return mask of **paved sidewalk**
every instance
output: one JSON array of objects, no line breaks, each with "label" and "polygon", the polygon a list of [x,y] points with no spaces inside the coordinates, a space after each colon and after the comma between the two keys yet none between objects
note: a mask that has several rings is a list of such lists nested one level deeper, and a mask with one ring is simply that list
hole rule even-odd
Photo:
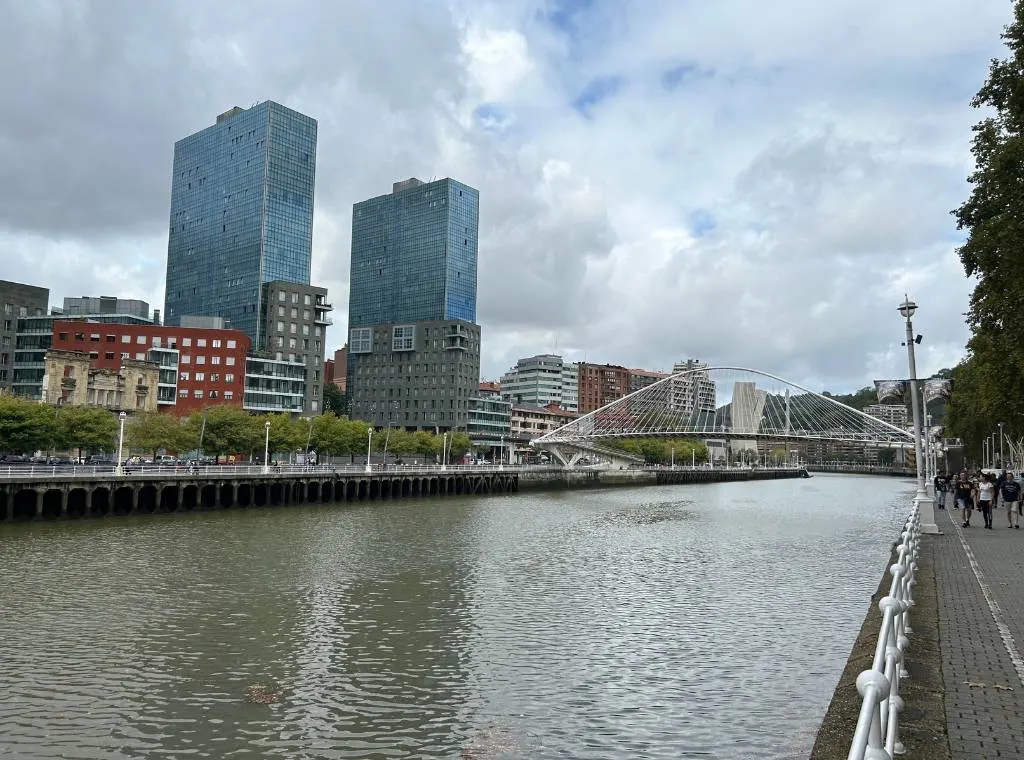
[{"label": "paved sidewalk", "polygon": [[993,530],[984,529],[982,516],[975,512],[969,528],[962,528],[957,512],[935,510],[936,523],[944,535],[930,538],[936,542],[934,558],[938,603],[941,656],[950,747],[953,760],[992,760],[996,758],[1024,759],[1024,603],[1024,529],[1007,529],[1005,511],[1001,508],[995,513]]}]

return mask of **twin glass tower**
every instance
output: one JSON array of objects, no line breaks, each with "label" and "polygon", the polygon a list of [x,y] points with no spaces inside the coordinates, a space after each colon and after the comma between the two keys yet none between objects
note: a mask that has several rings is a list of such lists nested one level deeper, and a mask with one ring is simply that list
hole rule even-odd
[{"label": "twin glass tower", "polygon": [[317,121],[270,100],[245,109],[235,107],[217,117],[216,123],[175,143],[166,280],[165,324],[178,326],[185,315],[224,317],[232,327],[245,331],[257,346],[261,346],[263,284],[277,280],[309,285],[317,136]]}]

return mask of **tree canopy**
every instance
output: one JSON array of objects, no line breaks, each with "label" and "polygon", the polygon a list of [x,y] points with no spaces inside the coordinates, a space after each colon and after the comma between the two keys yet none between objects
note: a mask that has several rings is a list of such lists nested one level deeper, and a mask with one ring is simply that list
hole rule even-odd
[{"label": "tree canopy", "polygon": [[972,152],[976,167],[968,179],[972,189],[967,200],[954,212],[958,229],[967,233],[958,253],[967,275],[977,278],[966,319],[973,333],[967,345],[968,358],[954,370],[954,388],[948,423],[949,431],[964,438],[970,455],[978,456],[978,441],[1003,421],[1013,437],[1024,435],[1024,345],[1019,338],[1024,334],[1024,312],[1019,289],[1024,278],[1024,136],[1024,2],[1016,0],[1013,19],[1001,35],[1009,51],[1007,58],[992,60],[987,79],[971,103],[974,108],[985,109],[986,115],[973,128]]}]

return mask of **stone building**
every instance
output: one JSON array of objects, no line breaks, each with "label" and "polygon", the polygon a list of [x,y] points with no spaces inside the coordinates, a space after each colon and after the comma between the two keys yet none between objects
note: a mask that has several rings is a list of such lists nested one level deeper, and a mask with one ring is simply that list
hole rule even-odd
[{"label": "stone building", "polygon": [[58,406],[94,406],[114,410],[155,412],[158,408],[157,399],[157,387],[159,379],[159,363],[122,358],[119,370],[90,368],[90,355],[86,352],[51,350],[46,353],[42,397],[43,402]]}]

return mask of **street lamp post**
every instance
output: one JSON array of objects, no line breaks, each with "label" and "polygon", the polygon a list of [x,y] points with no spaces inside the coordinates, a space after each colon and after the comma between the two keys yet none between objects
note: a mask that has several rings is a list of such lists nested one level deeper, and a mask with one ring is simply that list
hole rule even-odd
[{"label": "street lamp post", "polygon": [[124,432],[125,423],[127,416],[126,412],[122,411],[118,414],[120,426],[119,435],[117,466],[117,475],[124,475],[123,456]]},{"label": "street lamp post", "polygon": [[906,297],[898,309],[906,324],[906,341],[910,379],[912,406],[914,425],[914,440],[917,487],[914,501],[922,516],[921,532],[927,534],[936,534],[940,532],[934,521],[934,511],[925,509],[928,499],[925,487],[922,442],[922,412],[917,386],[916,365],[914,351],[915,340],[912,321],[912,317],[916,311],[917,305]]},{"label": "street lamp post", "polygon": [[499,470],[503,470],[505,456],[504,453],[504,435],[500,436],[499,459]]},{"label": "street lamp post", "polygon": [[670,450],[670,468],[674,470],[674,448],[673,446]]},{"label": "street lamp post", "polygon": [[1006,470],[1004,456],[1004,442],[1003,429],[1004,423],[999,421],[998,425],[999,431],[999,451],[1000,469]]},{"label": "street lamp post", "polygon": [[269,435],[271,424],[269,420],[265,422],[265,447],[264,454],[263,473],[265,474],[269,473]]},{"label": "street lamp post", "polygon": [[365,468],[365,473],[372,473],[371,458],[371,449],[373,432],[373,428],[371,426],[368,430],[368,441],[367,456]]},{"label": "street lamp post", "polygon": [[441,470],[446,472],[447,468],[447,448],[448,434],[446,431],[443,435],[442,445],[441,460]]}]

